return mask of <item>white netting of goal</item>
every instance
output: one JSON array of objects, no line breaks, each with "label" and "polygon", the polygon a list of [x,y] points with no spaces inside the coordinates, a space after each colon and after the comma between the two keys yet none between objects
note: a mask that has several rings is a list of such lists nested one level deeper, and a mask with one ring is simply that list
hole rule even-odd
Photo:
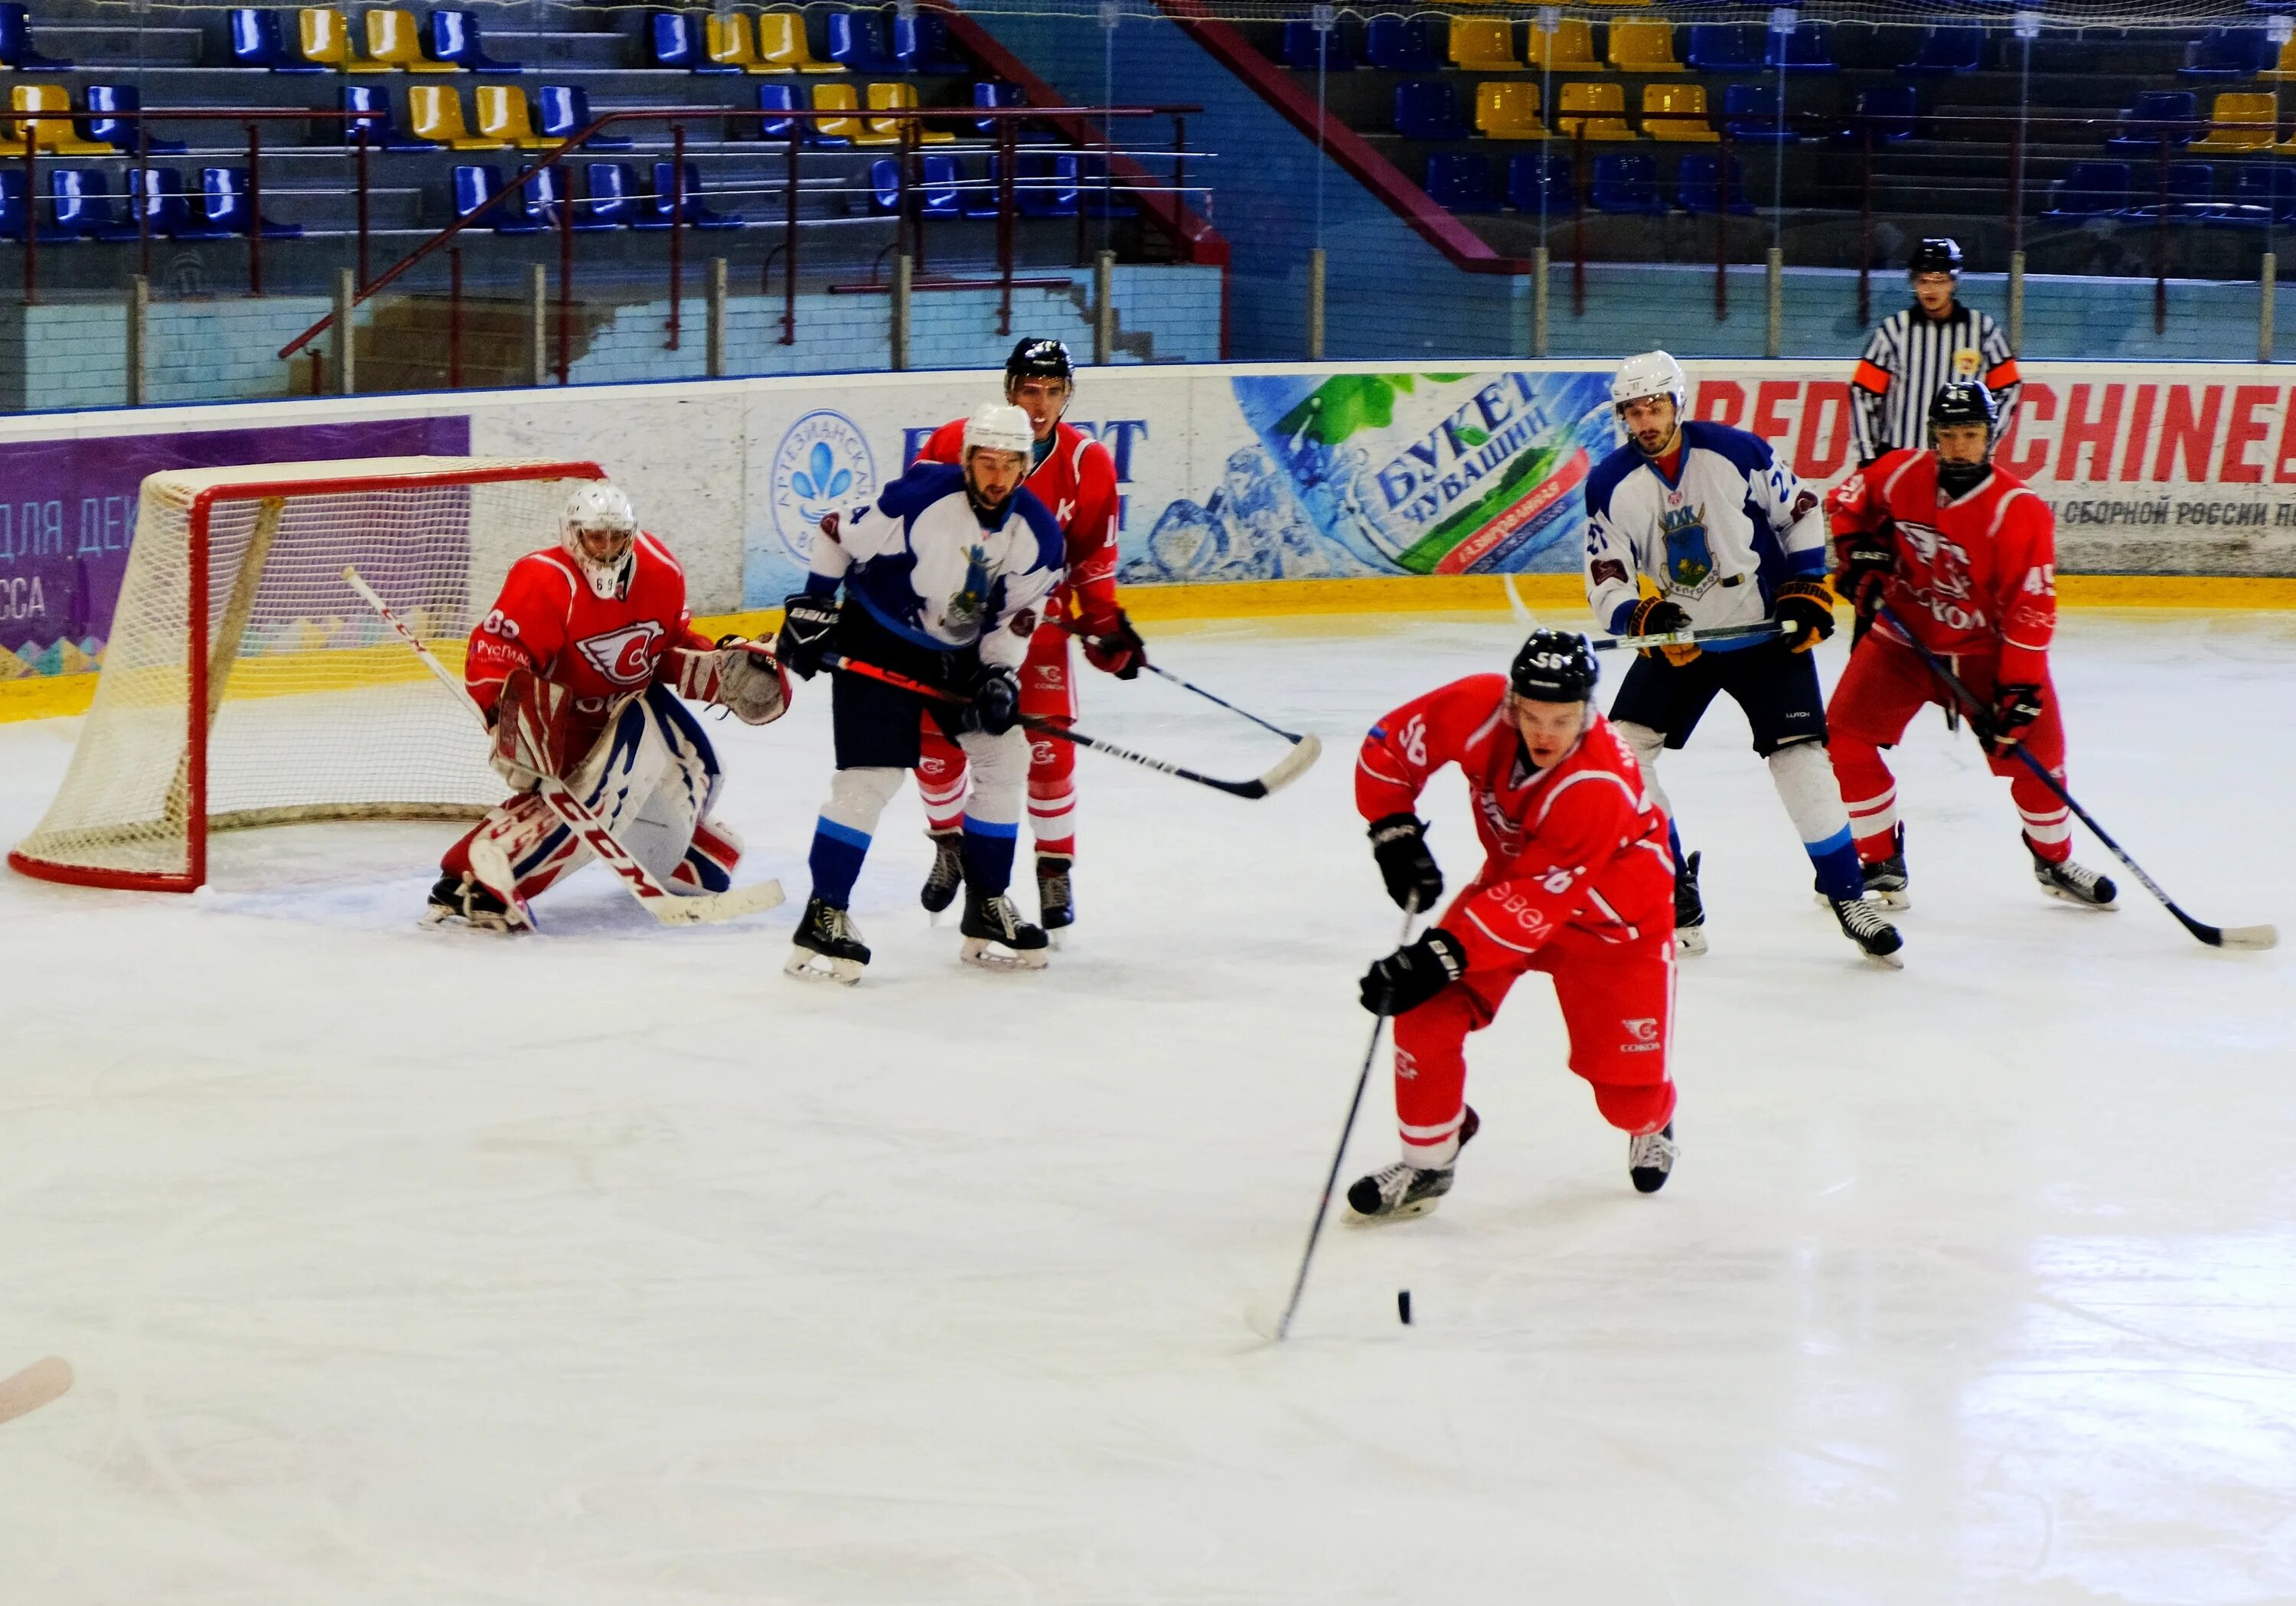
[{"label": "white netting of goal", "polygon": [[[168,471],[143,482],[136,529],[94,696],[65,778],[40,825],[9,855],[12,865],[36,877],[102,885],[187,890],[204,880],[207,831],[326,819],[472,817],[502,796],[474,722],[343,579],[351,564],[451,668],[460,669],[466,635],[517,557],[554,542],[570,486],[603,474],[594,464],[463,457],[407,457]],[[202,630],[191,630],[201,568],[206,578]]]}]

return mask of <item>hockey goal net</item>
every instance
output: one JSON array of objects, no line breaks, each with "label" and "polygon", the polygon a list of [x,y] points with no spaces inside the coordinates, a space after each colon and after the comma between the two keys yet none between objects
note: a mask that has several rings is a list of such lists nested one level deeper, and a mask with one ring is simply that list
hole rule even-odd
[{"label": "hockey goal net", "polygon": [[62,785],[37,828],[8,855],[15,869],[45,878],[96,885],[188,892],[206,881],[209,831],[338,819],[473,818],[503,795],[472,721],[344,580],[352,564],[449,666],[460,668],[465,637],[518,556],[554,542],[570,486],[604,474],[594,463],[427,457],[167,471],[144,480],[134,538],[95,694]]}]

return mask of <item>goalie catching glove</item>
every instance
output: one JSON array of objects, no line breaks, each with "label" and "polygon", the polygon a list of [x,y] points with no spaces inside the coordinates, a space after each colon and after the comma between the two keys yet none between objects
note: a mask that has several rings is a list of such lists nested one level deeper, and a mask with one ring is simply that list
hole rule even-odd
[{"label": "goalie catching glove", "polygon": [[766,645],[737,636],[721,637],[715,650],[673,649],[676,662],[674,688],[681,697],[725,708],[744,723],[759,726],[777,719],[787,711],[790,690],[786,673]]},{"label": "goalie catching glove", "polygon": [[1832,635],[1835,628],[1833,592],[1824,579],[1803,577],[1786,580],[1779,585],[1773,615],[1780,622],[1793,627],[1789,638],[1791,651],[1804,654]]}]

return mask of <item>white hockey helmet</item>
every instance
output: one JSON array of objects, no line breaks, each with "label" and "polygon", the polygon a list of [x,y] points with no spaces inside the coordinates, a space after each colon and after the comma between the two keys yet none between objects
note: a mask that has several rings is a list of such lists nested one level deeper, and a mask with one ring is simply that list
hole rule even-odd
[{"label": "white hockey helmet", "polygon": [[1035,431],[1028,414],[1020,407],[1004,402],[982,406],[966,420],[964,431],[962,457],[968,459],[976,449],[1029,455],[1033,451]]},{"label": "white hockey helmet", "polygon": [[588,481],[578,485],[570,495],[562,518],[562,547],[578,565],[597,597],[610,600],[626,595],[634,565],[634,545],[637,526],[633,507],[625,493],[608,481]]},{"label": "white hockey helmet", "polygon": [[1611,383],[1611,395],[1614,411],[1619,411],[1630,401],[1663,394],[1672,398],[1678,413],[1686,407],[1687,380],[1678,362],[1669,353],[1660,349],[1628,358],[1617,371]]}]

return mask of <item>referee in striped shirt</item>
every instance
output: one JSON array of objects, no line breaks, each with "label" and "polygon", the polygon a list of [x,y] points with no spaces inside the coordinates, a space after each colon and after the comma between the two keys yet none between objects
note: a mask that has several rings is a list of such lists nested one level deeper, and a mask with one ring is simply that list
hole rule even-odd
[{"label": "referee in striped shirt", "polygon": [[1927,447],[1927,406],[1940,387],[1951,382],[1980,381],[1993,395],[1999,419],[1997,433],[2006,433],[2021,388],[2021,375],[2005,333],[1989,315],[1958,302],[1955,292],[1964,267],[1962,250],[1950,237],[1920,240],[1907,265],[1915,304],[1886,319],[1874,333],[1852,377],[1853,425],[1860,467],[1894,449]]}]

